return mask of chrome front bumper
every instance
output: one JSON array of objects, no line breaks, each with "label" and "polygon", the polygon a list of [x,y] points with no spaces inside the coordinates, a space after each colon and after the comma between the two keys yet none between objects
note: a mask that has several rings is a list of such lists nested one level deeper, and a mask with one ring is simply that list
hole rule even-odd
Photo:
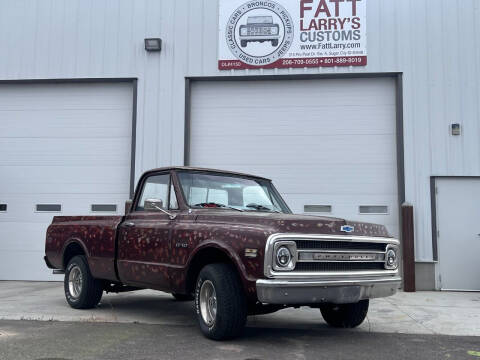
[{"label": "chrome front bumper", "polygon": [[337,280],[310,280],[290,279],[286,280],[282,279],[260,279],[256,281],[256,287],[258,300],[262,303],[292,305],[294,304],[303,305],[326,302],[339,304],[346,303],[354,303],[364,299],[390,296],[395,294],[401,283],[401,277],[390,277],[386,278],[359,279]]}]

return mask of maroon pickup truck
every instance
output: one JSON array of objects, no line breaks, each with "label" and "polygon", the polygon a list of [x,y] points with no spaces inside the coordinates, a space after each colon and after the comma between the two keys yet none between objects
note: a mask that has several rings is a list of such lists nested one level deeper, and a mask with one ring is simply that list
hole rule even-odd
[{"label": "maroon pickup truck", "polygon": [[261,177],[224,171],[182,167],[170,167],[148,171],[140,178],[133,201],[128,201],[125,216],[56,216],[46,232],[46,266],[65,273],[64,289],[67,302],[74,308],[92,308],[100,302],[103,291],[118,292],[148,288],[169,292],[178,300],[193,300],[200,329],[207,337],[218,340],[238,336],[244,327],[247,315],[268,313],[288,307],[308,306],[318,308],[327,323],[335,327],[356,327],[366,318],[370,298],[393,295],[400,286],[399,267],[399,242],[388,234],[384,226],[326,217],[294,215],[270,181]]}]

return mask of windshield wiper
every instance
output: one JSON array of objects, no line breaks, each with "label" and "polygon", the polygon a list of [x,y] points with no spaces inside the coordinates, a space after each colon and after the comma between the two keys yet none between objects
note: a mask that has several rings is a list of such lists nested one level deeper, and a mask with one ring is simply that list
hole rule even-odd
[{"label": "windshield wiper", "polygon": [[255,210],[262,211],[268,211],[273,212],[280,213],[280,211],[273,209],[270,208],[263,205],[252,203],[245,206],[249,208],[254,208]]},{"label": "windshield wiper", "polygon": [[205,202],[203,203],[199,203],[194,205],[195,207],[210,208],[221,208],[230,209],[238,211],[243,212],[243,210],[239,209],[223,204],[212,202]]}]

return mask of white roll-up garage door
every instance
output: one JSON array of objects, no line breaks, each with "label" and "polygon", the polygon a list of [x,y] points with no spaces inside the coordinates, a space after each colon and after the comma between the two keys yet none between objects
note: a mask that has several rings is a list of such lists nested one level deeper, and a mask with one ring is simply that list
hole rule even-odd
[{"label": "white roll-up garage door", "polygon": [[343,217],[350,219],[385,224],[391,233],[398,236],[398,191],[397,186],[395,80],[391,78],[359,78],[355,79],[287,80],[265,81],[194,81],[191,87],[190,150],[190,165],[225,169],[253,173],[271,178],[294,212]]},{"label": "white roll-up garage door", "polygon": [[52,275],[44,263],[45,230],[54,215],[96,215],[122,213],[124,200],[129,197],[133,91],[131,83],[60,83],[56,84],[5,84],[0,86],[0,280],[34,280],[63,279]]}]

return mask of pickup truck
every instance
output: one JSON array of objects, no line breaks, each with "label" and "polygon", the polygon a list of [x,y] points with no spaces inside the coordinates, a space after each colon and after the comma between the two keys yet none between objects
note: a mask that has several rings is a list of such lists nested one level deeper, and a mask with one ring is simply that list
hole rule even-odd
[{"label": "pickup truck", "polygon": [[273,23],[273,19],[272,16],[252,16],[247,18],[247,24],[239,26],[239,35],[240,39],[241,47],[246,47],[248,44],[248,42],[262,42],[269,41],[273,47],[278,46],[279,38],[280,38],[279,31],[279,25]]},{"label": "pickup truck", "polygon": [[141,176],[133,200],[127,201],[125,216],[56,216],[47,230],[45,263],[57,273],[64,273],[64,292],[69,306],[78,309],[93,308],[100,302],[103,292],[118,292],[149,288],[171,293],[177,300],[194,300],[194,307],[200,330],[209,338],[219,340],[241,335],[248,315],[269,313],[288,307],[308,306],[319,309],[325,321],[333,327],[355,327],[362,323],[368,311],[369,298],[392,296],[400,286],[399,265],[399,241],[391,237],[384,226],[335,218],[293,214],[269,179],[238,173],[217,170],[183,167],[169,167],[149,171]]}]

